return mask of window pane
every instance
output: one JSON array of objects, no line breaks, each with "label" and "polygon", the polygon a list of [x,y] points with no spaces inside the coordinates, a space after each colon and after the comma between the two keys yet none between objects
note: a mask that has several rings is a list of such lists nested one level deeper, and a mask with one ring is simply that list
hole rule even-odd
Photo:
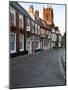
[{"label": "window pane", "polygon": [[47,46],[49,41],[50,40],[45,39],[44,42],[44,46]]},{"label": "window pane", "polygon": [[33,20],[31,23],[32,33],[34,33],[34,29],[35,29]]},{"label": "window pane", "polygon": [[19,41],[20,39],[19,44],[19,48],[22,49],[24,48],[24,36],[22,35],[20,35],[19,39],[20,37]]},{"label": "window pane", "polygon": [[12,25],[13,27],[14,23],[14,14],[10,12],[10,25]]},{"label": "window pane", "polygon": [[38,48],[38,42],[36,40],[35,47],[36,48]]},{"label": "window pane", "polygon": [[26,21],[26,31],[30,31],[31,30],[30,27],[31,29],[30,24],[30,19],[27,18]]},{"label": "window pane", "polygon": [[24,19],[23,15],[20,14],[19,17],[19,28],[23,28],[24,26],[23,19]]},{"label": "window pane", "polygon": [[35,32],[37,35],[37,24],[35,24]]},{"label": "window pane", "polygon": [[14,42],[15,40],[15,35],[13,34],[11,34],[11,42]]},{"label": "window pane", "polygon": [[10,34],[10,50],[14,50],[15,48],[15,34]]},{"label": "window pane", "polygon": [[26,21],[28,27],[29,25],[30,27],[30,21],[27,17],[27,23]]},{"label": "window pane", "polygon": [[22,49],[22,42],[20,42],[20,49]]},{"label": "window pane", "polygon": [[19,19],[19,27],[22,27],[22,19]]},{"label": "window pane", "polygon": [[14,41],[13,43],[11,42],[10,46],[11,50],[14,50]]},{"label": "window pane", "polygon": [[40,36],[40,26],[38,24],[38,33]]}]

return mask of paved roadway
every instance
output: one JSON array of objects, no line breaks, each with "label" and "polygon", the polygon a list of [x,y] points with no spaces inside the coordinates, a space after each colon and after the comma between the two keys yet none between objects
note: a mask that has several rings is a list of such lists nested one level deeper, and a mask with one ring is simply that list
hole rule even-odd
[{"label": "paved roadway", "polygon": [[59,69],[59,65],[58,63],[60,62],[58,62],[61,57],[61,55],[64,55],[65,53],[65,49],[59,48],[61,49],[54,49],[43,51],[37,52],[36,55],[29,55],[19,56],[15,58],[12,58],[10,61],[10,88],[19,88],[23,87],[21,88],[28,87],[38,87],[38,86],[40,87],[45,86],[43,87],[50,86],[65,85],[65,80],[63,78]]}]

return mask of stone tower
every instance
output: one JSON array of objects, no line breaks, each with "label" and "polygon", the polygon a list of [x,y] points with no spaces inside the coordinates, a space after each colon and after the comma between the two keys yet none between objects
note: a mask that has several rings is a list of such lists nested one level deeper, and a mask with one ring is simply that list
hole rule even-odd
[{"label": "stone tower", "polygon": [[28,7],[28,12],[33,19],[33,21],[35,17],[34,16],[34,10],[33,5],[30,5],[29,9]]},{"label": "stone tower", "polygon": [[34,10],[33,5],[30,5],[29,10],[28,9],[29,13],[33,13],[34,15]]},{"label": "stone tower", "polygon": [[48,25],[52,25],[53,23],[53,10],[49,4],[48,3],[47,8],[44,8],[43,6],[43,20],[47,22]]}]

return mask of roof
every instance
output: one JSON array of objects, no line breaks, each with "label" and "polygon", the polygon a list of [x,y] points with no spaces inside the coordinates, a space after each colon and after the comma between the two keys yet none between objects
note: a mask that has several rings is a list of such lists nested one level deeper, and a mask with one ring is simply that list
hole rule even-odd
[{"label": "roof", "polygon": [[35,17],[36,24],[37,22],[40,26],[40,27],[45,29],[50,30],[47,26],[47,23],[43,20],[40,18],[36,16]]},{"label": "roof", "polygon": [[52,29],[50,28],[49,28],[46,22],[40,18],[39,17],[35,17],[35,20],[32,19],[32,18],[26,10],[16,1],[9,1],[9,5],[11,6],[19,12],[25,16],[33,21],[38,24],[43,28],[47,29],[48,30]]},{"label": "roof", "polygon": [[29,18],[29,19],[33,20],[26,10],[20,5],[19,4],[18,2],[14,1],[10,1],[9,4],[11,6],[22,14]]}]

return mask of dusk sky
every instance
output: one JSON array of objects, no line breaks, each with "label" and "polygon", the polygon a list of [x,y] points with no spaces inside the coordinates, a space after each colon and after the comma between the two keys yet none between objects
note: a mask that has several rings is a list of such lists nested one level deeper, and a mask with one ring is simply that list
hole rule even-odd
[{"label": "dusk sky", "polygon": [[[58,26],[61,34],[63,35],[65,31],[65,5],[63,4],[50,4],[53,9],[54,17],[54,22],[55,26]],[[29,6],[32,5],[33,5],[34,9],[35,10],[39,10],[39,14],[41,19],[42,17],[43,7],[46,8],[47,6],[47,4],[33,3],[24,3],[20,2],[19,4],[24,8],[27,10],[28,10]]]}]

